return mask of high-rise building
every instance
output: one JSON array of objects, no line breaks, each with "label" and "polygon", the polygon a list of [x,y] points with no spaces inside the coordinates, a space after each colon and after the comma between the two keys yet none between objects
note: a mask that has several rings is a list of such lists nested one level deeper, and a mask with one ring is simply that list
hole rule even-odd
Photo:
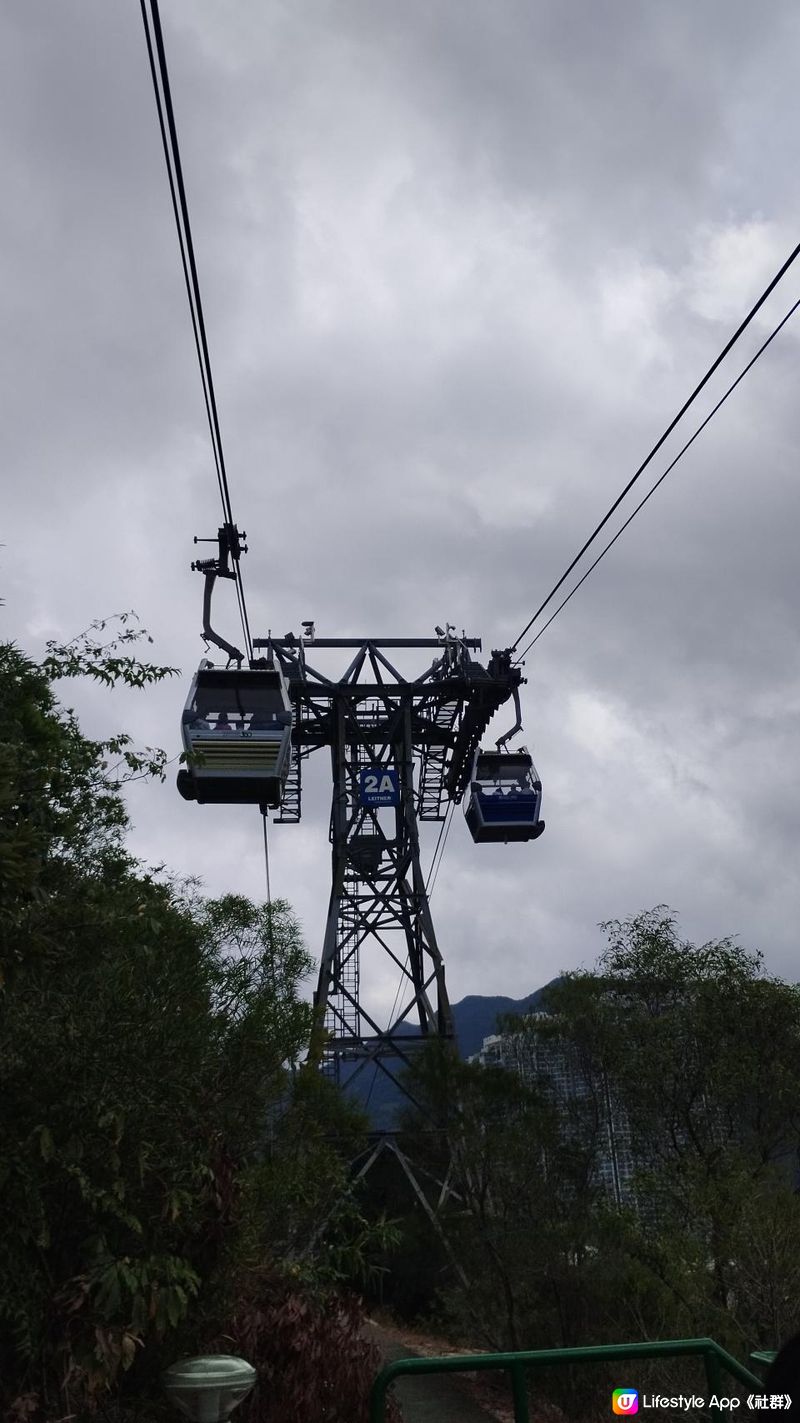
[{"label": "high-rise building", "polygon": [[573,1046],[543,1030],[555,1021],[550,1015],[540,1012],[526,1016],[525,1031],[491,1035],[485,1038],[479,1052],[469,1059],[486,1067],[498,1067],[517,1072],[524,1081],[540,1084],[556,1104],[564,1109],[562,1115],[566,1132],[579,1134],[587,1144],[593,1137],[596,1154],[596,1180],[616,1205],[636,1206],[632,1182],[634,1162],[630,1132],[623,1108],[614,1099],[606,1073],[586,1066]]}]

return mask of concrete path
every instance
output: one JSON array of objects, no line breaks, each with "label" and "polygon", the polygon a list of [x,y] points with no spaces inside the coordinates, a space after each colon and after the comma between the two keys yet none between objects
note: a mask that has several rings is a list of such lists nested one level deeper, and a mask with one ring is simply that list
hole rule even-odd
[{"label": "concrete path", "polygon": [[[394,1390],[403,1410],[404,1423],[495,1423],[494,1417],[474,1402],[452,1374],[423,1377],[408,1377],[398,1380]],[[399,1359],[418,1356],[414,1350],[394,1340],[379,1326],[370,1323],[368,1330],[380,1349],[385,1363]]]}]

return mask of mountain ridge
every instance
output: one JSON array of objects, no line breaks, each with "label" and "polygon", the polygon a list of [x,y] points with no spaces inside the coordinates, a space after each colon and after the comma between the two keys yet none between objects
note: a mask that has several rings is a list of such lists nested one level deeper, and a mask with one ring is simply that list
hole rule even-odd
[{"label": "mountain ridge", "polygon": [[[462,1060],[470,1058],[480,1050],[484,1039],[497,1031],[498,1017],[505,1015],[523,1015],[539,1009],[548,990],[563,980],[557,977],[519,1000],[503,995],[468,995],[451,1006],[457,1050]],[[343,1075],[343,1087],[356,1103],[368,1112],[373,1130],[392,1130],[396,1125],[396,1113],[406,1100],[402,1092],[381,1068],[366,1066],[349,1086]],[[399,1071],[402,1067],[401,1060],[394,1058],[385,1060],[392,1070]],[[409,1033],[415,1031],[412,1024],[402,1024],[398,1036],[402,1035],[402,1029]]]}]

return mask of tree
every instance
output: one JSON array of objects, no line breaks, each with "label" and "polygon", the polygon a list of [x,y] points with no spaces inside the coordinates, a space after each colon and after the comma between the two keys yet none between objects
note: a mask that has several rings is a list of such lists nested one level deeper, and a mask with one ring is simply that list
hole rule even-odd
[{"label": "tree", "polygon": [[[761,958],[726,938],[697,946],[679,938],[674,914],[662,907],[604,927],[609,943],[594,972],[567,974],[548,994],[545,1014],[502,1024],[509,1063],[517,1053],[519,1073],[464,1064],[439,1044],[418,1059],[413,1092],[426,1112],[408,1125],[427,1128],[414,1145],[425,1167],[459,1193],[442,1222],[467,1283],[451,1268],[442,1294],[443,1309],[461,1345],[475,1342],[495,1347],[534,1347],[709,1334],[735,1352],[774,1344],[797,1328],[797,1260],[800,1256],[800,1197],[795,1193],[800,1127],[800,989],[764,974]],[[636,1167],[630,1204],[611,1199],[600,1186],[611,1117],[618,1132],[627,1129]],[[572,1417],[593,1403],[595,1383],[576,1379],[570,1394],[560,1394]]]},{"label": "tree", "polygon": [[591,1152],[562,1134],[557,1109],[537,1084],[524,1082],[515,1072],[462,1063],[446,1045],[434,1044],[418,1060],[410,1076],[415,1098],[425,1109],[425,1117],[410,1111],[406,1122],[411,1133],[427,1128],[415,1141],[416,1158],[450,1187],[449,1209],[442,1213],[442,1224],[457,1271],[451,1270],[445,1305],[450,1319],[482,1344],[496,1349],[533,1347],[532,1339],[571,1345],[581,1333],[580,1291],[572,1288],[577,1264],[591,1260],[591,1212],[597,1193],[591,1178]]},{"label": "tree", "polygon": [[125,732],[99,743],[82,736],[73,712],[59,707],[52,684],[59,679],[87,675],[107,685],[150,686],[175,673],[173,668],[139,663],[126,649],[147,634],[129,623],[136,615],[122,614],[118,634],[103,644],[92,635],[105,630],[111,619],[98,622],[63,647],[48,642],[47,656],[39,667],[11,643],[0,644],[0,988],[22,959],[29,964],[31,957],[56,952],[57,934],[52,917],[54,908],[69,897],[70,879],[79,865],[91,865],[93,871],[120,872],[131,864],[122,847],[127,820],[119,786],[134,775],[164,776],[165,754],[151,748],[135,752]]},{"label": "tree", "polygon": [[[290,907],[282,901],[258,906],[238,895],[205,901],[196,886],[135,863],[124,847],[127,818],[120,788],[129,777],[164,774],[165,756],[150,748],[136,752],[125,734],[97,742],[83,737],[74,714],[58,705],[53,683],[73,675],[146,688],[174,671],[137,662],[127,646],[144,635],[123,616],[118,637],[101,643],[102,622],[36,664],[10,643],[0,646],[0,1205],[0,1404],[30,1418],[93,1412],[111,1387],[121,1399],[152,1384],[183,1343],[191,1353],[215,1325],[229,1328],[229,1309],[245,1263],[269,1274],[273,1291],[289,1251],[284,1241],[267,1239],[256,1215],[258,1174],[269,1161],[269,1119],[282,1115],[278,1130],[286,1137],[300,1112],[290,1070],[308,1044],[313,1015],[299,987],[311,965]],[[358,1239],[358,1221],[343,1222],[336,1240],[320,1242],[305,1278],[331,1278],[333,1256]],[[329,1148],[306,1156],[315,1189],[324,1199],[341,1176],[341,1159]],[[274,1165],[273,1216],[279,1218],[283,1165]],[[305,1100],[304,1119],[310,1126],[315,1109]]]},{"label": "tree", "polygon": [[756,1318],[739,1310],[740,1328],[732,1333],[731,1310],[741,1290],[736,1257],[754,1197],[788,1206],[800,1142],[800,989],[763,974],[761,957],[725,938],[697,946],[678,937],[675,916],[663,905],[624,921],[603,924],[609,942],[594,974],[570,974],[549,993],[547,1008],[553,1015],[549,1032],[576,1049],[589,1075],[606,1077],[627,1119],[636,1154],[639,1207],[638,1255],[672,1291],[695,1333],[716,1333],[737,1348],[762,1331]]}]

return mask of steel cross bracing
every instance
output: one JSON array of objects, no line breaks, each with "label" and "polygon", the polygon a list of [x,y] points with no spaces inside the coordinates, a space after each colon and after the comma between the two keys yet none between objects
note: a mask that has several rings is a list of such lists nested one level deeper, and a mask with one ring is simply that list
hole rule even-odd
[{"label": "steel cross bracing", "polygon": [[[439,639],[300,639],[290,634],[283,638],[257,639],[254,645],[278,661],[286,677],[293,708],[293,761],[277,823],[297,823],[301,814],[301,763],[313,750],[330,749],[333,785],[330,836],[332,848],[332,884],[315,1003],[325,1031],[323,1068],[337,1079],[350,1081],[372,1062],[397,1083],[396,1072],[409,1063],[415,1047],[433,1036],[451,1038],[453,1030],[443,964],[431,917],[420,858],[418,821],[444,819],[448,802],[460,800],[467,783],[474,754],[493,715],[508,700],[522,679],[520,668],[512,668],[510,654],[495,652],[486,668],[470,655],[481,647],[480,640],[447,635]],[[370,1000],[369,978],[389,959],[401,973],[410,999],[390,1021]],[[395,771],[399,786],[399,804],[376,810],[361,803],[360,772],[369,766]],[[385,655],[392,648],[437,650],[431,666],[416,678],[406,678]],[[344,647],[355,653],[343,676],[336,681],[309,664],[308,654]]]}]

